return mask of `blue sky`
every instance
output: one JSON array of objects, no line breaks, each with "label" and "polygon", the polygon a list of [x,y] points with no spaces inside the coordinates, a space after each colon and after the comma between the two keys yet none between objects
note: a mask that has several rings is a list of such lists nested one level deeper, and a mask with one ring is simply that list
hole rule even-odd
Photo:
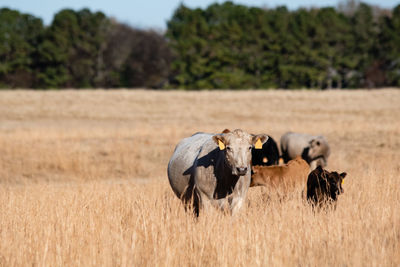
[{"label": "blue sky", "polygon": [[[114,17],[119,21],[135,27],[146,28],[152,28],[162,30],[166,28],[166,22],[172,15],[174,10],[182,3],[192,8],[197,7],[207,7],[209,4],[217,2],[221,3],[225,1],[201,0],[106,0],[27,0],[0,0],[0,7],[7,7],[18,10],[25,13],[29,13],[38,17],[42,18],[45,24],[50,24],[55,13],[64,8],[80,9],[86,7],[93,11],[102,11],[108,16]],[[295,9],[299,7],[306,7],[337,6],[339,1],[329,0],[312,1],[308,0],[297,0],[293,1],[275,0],[240,0],[231,2],[248,5],[262,7],[264,6],[272,8],[281,5],[285,5],[291,9]],[[400,3],[400,1],[386,0],[367,0],[366,3],[377,5],[387,8],[391,8]]]}]

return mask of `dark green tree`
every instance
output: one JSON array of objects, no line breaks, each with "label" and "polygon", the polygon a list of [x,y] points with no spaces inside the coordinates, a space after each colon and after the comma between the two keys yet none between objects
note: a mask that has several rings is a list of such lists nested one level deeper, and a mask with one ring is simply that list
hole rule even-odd
[{"label": "dark green tree", "polygon": [[168,28],[165,34],[149,30],[135,29],[107,17],[101,12],[94,13],[87,9],[77,11],[66,9],[58,12],[50,26],[44,27],[40,19],[8,9],[0,9],[0,87],[73,88],[128,87],[200,89],[207,88],[343,88],[400,86],[400,5],[390,11],[351,0],[340,3],[337,9],[331,7],[323,8],[301,9],[290,11],[284,6],[271,9],[265,9],[240,5],[230,2],[212,4],[204,9],[190,9],[183,5],[179,6],[168,23]]},{"label": "dark green tree", "polygon": [[41,20],[30,15],[21,13],[17,11],[4,8],[0,10],[0,87],[9,87],[13,88],[20,87],[32,87],[35,82],[34,60],[33,58],[35,53],[37,52],[36,47],[38,46],[39,38],[43,31],[43,24]]},{"label": "dark green tree", "polygon": [[103,13],[99,12],[93,13],[86,9],[76,11],[65,9],[56,14],[51,25],[46,31],[39,49],[39,56],[38,67],[40,70],[39,81],[40,79],[40,86],[47,87],[75,87],[79,88],[92,87],[96,85],[96,80],[103,67],[101,60],[101,55],[110,23]]},{"label": "dark green tree", "polygon": [[352,33],[354,37],[354,42],[349,46],[351,49],[352,59],[354,63],[354,68],[360,73],[360,77],[357,77],[357,82],[354,84],[360,87],[375,87],[376,85],[374,80],[367,77],[366,73],[377,57],[373,48],[374,48],[378,33],[377,28],[375,24],[373,16],[372,9],[368,4],[361,3],[356,10],[354,14],[351,18],[351,24]]},{"label": "dark green tree", "polygon": [[384,16],[381,21],[381,31],[379,37],[379,43],[378,48],[379,58],[385,70],[385,86],[400,86],[400,5],[398,5],[394,8],[392,16]]}]

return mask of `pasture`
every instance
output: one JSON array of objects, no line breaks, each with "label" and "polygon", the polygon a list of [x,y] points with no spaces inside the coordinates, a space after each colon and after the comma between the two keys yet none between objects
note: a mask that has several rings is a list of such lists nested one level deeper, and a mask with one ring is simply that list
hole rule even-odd
[{"label": "pasture", "polygon": [[[127,90],[66,91],[0,91],[0,266],[303,266],[400,266],[400,89],[363,91],[203,91],[199,92]],[[197,221],[187,214],[169,186],[166,171],[169,158],[179,140],[196,132],[220,132],[224,129],[241,128],[252,133],[268,133],[278,142],[281,135],[288,130],[326,136],[332,148],[327,169],[347,172],[343,194],[339,198],[336,209],[315,213],[299,196],[282,201],[268,200],[265,188],[250,188],[243,208],[235,217],[212,211],[201,215]]]}]

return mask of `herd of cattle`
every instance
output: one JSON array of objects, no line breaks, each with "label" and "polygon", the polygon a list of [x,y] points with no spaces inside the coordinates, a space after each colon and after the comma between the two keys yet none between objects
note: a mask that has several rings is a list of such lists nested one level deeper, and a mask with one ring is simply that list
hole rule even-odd
[{"label": "herd of cattle", "polygon": [[[347,173],[330,172],[325,169],[330,152],[329,144],[324,137],[290,132],[284,134],[280,139],[281,151],[281,156],[277,144],[273,138],[265,134],[253,135],[239,129],[232,131],[226,130],[219,134],[197,133],[184,139],[177,145],[168,165],[168,176],[170,184],[176,196],[182,200],[185,206],[190,205],[197,216],[201,209],[206,209],[211,206],[234,213],[243,205],[249,186],[265,186],[269,188],[269,192],[276,192],[282,197],[301,191],[306,191],[307,199],[312,205],[317,206],[336,201],[338,195],[343,192],[342,183]],[[280,158],[285,162],[280,165]]]}]

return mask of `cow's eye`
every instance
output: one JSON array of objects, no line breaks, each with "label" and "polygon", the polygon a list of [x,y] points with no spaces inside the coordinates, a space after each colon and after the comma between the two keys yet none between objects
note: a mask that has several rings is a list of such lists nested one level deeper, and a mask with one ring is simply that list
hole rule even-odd
[{"label": "cow's eye", "polygon": [[253,147],[249,146],[248,149],[251,150],[252,148]]},{"label": "cow's eye", "polygon": [[320,144],[319,140],[318,142],[317,140],[316,145],[319,146]]},{"label": "cow's eye", "polygon": [[230,148],[232,147],[227,146],[226,149],[229,151],[233,150]]}]

